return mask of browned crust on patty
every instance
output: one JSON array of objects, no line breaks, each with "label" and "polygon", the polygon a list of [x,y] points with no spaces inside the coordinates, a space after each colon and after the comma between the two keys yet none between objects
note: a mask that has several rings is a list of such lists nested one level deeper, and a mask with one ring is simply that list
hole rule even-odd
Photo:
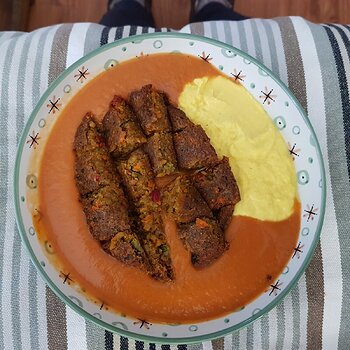
[{"label": "browned crust on patty", "polygon": [[81,201],[86,218],[89,225],[90,231],[94,238],[100,241],[110,240],[115,234],[121,231],[127,231],[131,229],[130,224],[130,220],[128,216],[128,206],[122,191],[118,186],[110,185],[102,188],[92,193],[85,197],[81,198]]},{"label": "browned crust on patty", "polygon": [[212,210],[217,210],[225,206],[234,205],[241,200],[239,190],[227,157],[224,157],[218,164],[211,168],[207,168],[193,175],[192,180],[194,184]]},{"label": "browned crust on patty", "polygon": [[211,144],[209,139],[202,127],[197,125],[192,127],[187,127],[183,130],[174,134],[174,144],[179,168],[190,170],[198,169],[204,167],[209,167],[214,165],[218,162],[218,158],[214,148]]},{"label": "browned crust on patty", "polygon": [[[131,229],[131,221],[128,215],[128,204],[123,191],[119,184],[120,178],[116,173],[112,162],[109,156],[107,148],[100,133],[98,124],[91,114],[86,114],[77,130],[74,142],[74,147],[76,158],[75,172],[76,182],[86,220],[92,235],[96,240],[101,241],[105,249],[123,263],[132,266],[137,266],[142,269],[147,270],[147,263],[143,249],[139,250],[135,250],[135,241],[140,245],[137,235]],[[112,240],[115,243],[112,248],[108,242]],[[119,240],[120,236],[128,237],[128,239]],[[114,247],[120,247],[117,253]]]},{"label": "browned crust on patty", "polygon": [[211,217],[212,213],[207,204],[193,185],[188,176],[180,175],[162,190],[162,202],[164,210],[178,223],[188,223],[195,220],[198,217],[204,216]]},{"label": "browned crust on patty", "polygon": [[194,267],[201,268],[209,266],[221,256],[227,248],[228,244],[226,242],[222,231],[215,220],[210,219],[203,217],[201,217],[190,223],[179,225],[178,229],[180,237],[191,254],[191,260]]},{"label": "browned crust on patty", "polygon": [[126,265],[133,267],[139,268],[146,271],[150,268],[147,260],[145,257],[145,253],[139,241],[134,234],[126,232],[119,232],[112,238],[105,248],[111,255]]},{"label": "browned crust on patty", "polygon": [[141,126],[144,132],[147,136],[151,136],[155,132],[170,132],[170,124],[167,115],[167,110],[164,99],[163,94],[153,89],[152,84],[143,86],[140,90],[133,91],[129,97],[129,102],[132,107]]},{"label": "browned crust on patty", "polygon": [[222,230],[225,231],[229,225],[233,217],[234,205],[228,205],[219,209],[216,213],[216,217],[219,225]]},{"label": "browned crust on patty", "polygon": [[173,106],[174,105],[168,105],[167,107],[168,111],[168,115],[172,126],[172,130],[175,132],[179,132],[188,127],[193,127],[194,125],[182,110]]},{"label": "browned crust on patty", "polygon": [[82,196],[106,186],[114,183],[118,183],[119,178],[113,170],[114,167],[112,163],[100,131],[98,123],[93,119],[91,114],[87,114],[82,121],[77,130],[74,142],[74,150],[76,155],[75,170],[76,183],[79,191]]},{"label": "browned crust on patty", "polygon": [[108,149],[113,157],[124,157],[147,141],[140,127],[136,121],[131,110],[124,99],[119,96],[115,96],[111,103],[110,108],[104,117],[102,123]]}]

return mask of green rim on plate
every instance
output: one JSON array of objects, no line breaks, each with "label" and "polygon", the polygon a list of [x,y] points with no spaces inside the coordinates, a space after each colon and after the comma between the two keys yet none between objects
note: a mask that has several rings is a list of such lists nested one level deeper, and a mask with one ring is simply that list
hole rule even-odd
[{"label": "green rim on plate", "polygon": [[[79,314],[89,320],[108,330],[130,338],[149,342],[164,343],[193,343],[205,341],[224,336],[230,333],[238,330],[254,321],[264,315],[282,301],[284,298],[295,286],[309,264],[319,239],[324,218],[325,209],[326,191],[325,170],[320,147],[312,126],[302,107],[296,98],[289,90],[284,83],[275,76],[273,72],[264,66],[255,59],[238,49],[218,41],[204,37],[189,34],[177,33],[153,33],[151,34],[145,34],[128,37],[106,45],[93,51],[77,61],[63,72],[48,88],[44,94],[40,99],[26,124],[21,137],[16,157],[14,177],[14,195],[16,214],[16,218],[22,240],[28,251],[32,261],[46,282],[59,298]],[[318,159],[320,166],[322,185],[322,193],[321,204],[318,223],[312,244],[300,268],[286,288],[270,303],[265,307],[244,321],[229,328],[200,336],[179,338],[163,338],[138,334],[122,329],[113,326],[92,316],[86,311],[81,308],[59,290],[59,289],[47,274],[36,257],[26,235],[20,208],[19,179],[19,172],[22,153],[30,127],[41,106],[47,99],[62,80],[72,73],[87,60],[108,49],[147,38],[159,39],[164,38],[182,38],[211,44],[223,49],[236,53],[253,63],[268,74],[284,91],[290,98],[307,125],[314,139]]]}]

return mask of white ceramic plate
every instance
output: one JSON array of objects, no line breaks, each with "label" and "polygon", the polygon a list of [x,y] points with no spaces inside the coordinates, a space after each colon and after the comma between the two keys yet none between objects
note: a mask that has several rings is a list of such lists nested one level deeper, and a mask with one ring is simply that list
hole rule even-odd
[{"label": "white ceramic plate", "polygon": [[[322,157],[316,136],[308,119],[298,101],[283,83],[268,69],[251,57],[237,49],[220,42],[197,36],[175,33],[156,33],[135,36],[106,45],[85,56],[63,72],[50,86],[40,100],[26,124],[17,153],[14,183],[17,220],[23,242],[27,248],[33,262],[53,291],[67,304],[81,315],[113,332],[141,340],[165,343],[186,343],[202,341],[225,335],[242,327],[257,319],[278,304],[295,285],[309,263],[319,238],[325,210],[325,177]],[[126,60],[133,58],[141,53],[145,54],[162,53],[183,53],[202,57],[229,77],[236,76],[244,87],[261,103],[289,145],[291,155],[295,161],[301,205],[301,227],[297,246],[292,257],[282,273],[271,288],[240,310],[210,321],[194,324],[173,325],[149,323],[122,316],[102,308],[89,300],[72,286],[64,283],[61,275],[50,261],[51,250],[49,242],[43,245],[38,240],[34,227],[28,199],[36,196],[38,167],[36,153],[40,155],[40,148],[44,147],[48,132],[52,126],[52,118],[58,119],[62,110],[76,93],[90,80],[102,72]],[[90,73],[82,76],[78,71]]]}]

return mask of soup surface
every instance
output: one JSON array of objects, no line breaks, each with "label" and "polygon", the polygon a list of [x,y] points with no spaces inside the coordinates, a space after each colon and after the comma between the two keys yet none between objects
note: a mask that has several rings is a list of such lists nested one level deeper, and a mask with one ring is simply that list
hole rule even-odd
[{"label": "soup surface", "polygon": [[206,269],[196,270],[191,263],[189,253],[177,236],[175,224],[167,221],[165,231],[170,245],[175,275],[174,282],[163,283],[153,280],[141,271],[123,265],[103,251],[90,233],[80,204],[74,178],[74,154],[72,148],[75,132],[83,117],[87,112],[91,112],[101,119],[115,94],[125,97],[133,90],[150,83],[157,89],[165,91],[173,103],[177,105],[179,96],[186,84],[198,78],[222,75],[212,65],[195,57],[178,54],[160,54],[140,57],[118,65],[90,81],[71,101],[63,111],[53,127],[46,144],[41,163],[39,178],[39,202],[41,217],[36,226],[40,239],[49,241],[58,258],[60,271],[70,274],[71,279],[97,301],[103,302],[108,307],[126,315],[155,322],[187,323],[215,318],[244,306],[270,287],[285,267],[294,250],[298,235],[300,222],[300,203],[295,199],[292,215],[281,221],[264,221],[246,216],[234,216],[226,232],[226,238],[230,245],[228,249],[220,259]]}]

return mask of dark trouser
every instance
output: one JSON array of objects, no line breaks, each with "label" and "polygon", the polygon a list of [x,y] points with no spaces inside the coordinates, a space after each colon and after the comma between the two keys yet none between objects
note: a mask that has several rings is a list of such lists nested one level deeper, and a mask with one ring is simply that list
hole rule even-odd
[{"label": "dark trouser", "polygon": [[[130,0],[123,0],[116,5],[104,15],[100,22],[103,25],[112,27],[117,26],[134,25],[148,27],[155,27],[154,19],[151,13],[138,3]],[[247,18],[218,3],[214,2],[205,6],[197,13],[190,17],[190,23],[197,22],[220,20],[234,20],[232,21],[242,20]]]}]

